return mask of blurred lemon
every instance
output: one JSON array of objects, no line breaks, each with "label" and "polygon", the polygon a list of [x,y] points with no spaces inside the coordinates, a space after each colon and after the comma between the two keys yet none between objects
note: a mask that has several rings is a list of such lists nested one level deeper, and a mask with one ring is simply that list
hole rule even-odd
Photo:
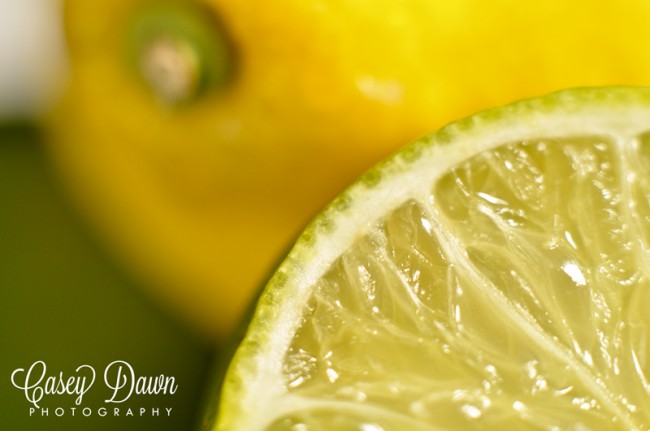
[{"label": "blurred lemon", "polygon": [[650,82],[650,56],[643,54],[650,39],[650,3],[641,1],[594,6],[588,2],[437,1],[433,0],[343,0],[200,1],[68,0],[65,5],[72,73],[68,93],[52,117],[51,151],[71,189],[109,242],[167,301],[209,335],[222,336],[230,330],[267,271],[306,220],[368,166],[410,140],[453,119],[488,106],[565,87],[613,84],[641,84]]}]

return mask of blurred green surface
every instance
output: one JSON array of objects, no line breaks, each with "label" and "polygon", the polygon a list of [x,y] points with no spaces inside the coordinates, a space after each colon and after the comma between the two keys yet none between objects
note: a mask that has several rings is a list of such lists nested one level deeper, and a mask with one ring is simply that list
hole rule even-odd
[{"label": "blurred green surface", "polygon": [[[49,169],[37,129],[27,124],[0,125],[0,350],[0,429],[20,430],[189,430],[196,426],[200,396],[211,355],[208,347],[202,344],[189,332],[148,302],[132,280],[120,273],[119,269],[93,240],[66,201]],[[73,417],[70,412],[75,395],[45,395],[40,407],[49,408],[49,417],[29,416],[30,405],[22,391],[11,386],[11,372],[17,368],[27,368],[38,359],[44,361],[48,368],[47,375],[71,376],[79,365],[88,364],[97,371],[97,379]],[[112,393],[103,383],[103,369],[115,359],[130,362],[138,376],[156,376],[162,374],[175,377],[179,390],[173,395],[132,395],[128,401],[118,405],[103,403]],[[90,407],[93,415],[84,418],[80,413],[82,407]],[[56,407],[65,407],[65,415],[57,418],[53,412]],[[110,407],[106,417],[97,416],[99,407]],[[160,417],[151,417],[151,407],[160,408]],[[124,417],[127,408],[133,408],[135,417]],[[112,416],[113,407],[120,407],[120,417]],[[170,418],[164,412],[168,406],[174,409]],[[140,408],[146,408],[146,416],[139,417]]]}]

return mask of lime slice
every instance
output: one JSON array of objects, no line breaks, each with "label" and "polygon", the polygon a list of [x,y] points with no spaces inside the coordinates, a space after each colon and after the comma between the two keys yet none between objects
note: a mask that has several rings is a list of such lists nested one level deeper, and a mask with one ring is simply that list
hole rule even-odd
[{"label": "lime slice", "polygon": [[228,370],[222,392],[216,430],[314,431],[319,430],[387,431],[392,430],[647,430],[650,426],[649,258],[650,220],[650,89],[611,88],[571,90],[489,111],[451,125],[411,145],[363,177],[334,202],[306,230],[265,289],[247,333]]}]

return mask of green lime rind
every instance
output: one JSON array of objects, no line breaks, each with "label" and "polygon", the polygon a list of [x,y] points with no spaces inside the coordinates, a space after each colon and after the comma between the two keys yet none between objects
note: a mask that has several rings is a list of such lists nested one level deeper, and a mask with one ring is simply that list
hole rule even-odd
[{"label": "green lime rind", "polygon": [[448,125],[437,132],[422,138],[407,146],[363,175],[309,224],[277,271],[263,290],[245,336],[234,356],[224,380],[217,420],[212,429],[220,430],[255,429],[255,422],[265,423],[261,399],[282,397],[284,389],[280,380],[283,356],[301,314],[310,287],[342,251],[375,220],[408,199],[415,197],[449,167],[483,150],[509,142],[544,137],[596,134],[632,136],[650,127],[650,87],[608,87],[565,90],[539,98],[523,100],[506,106],[487,110]]}]

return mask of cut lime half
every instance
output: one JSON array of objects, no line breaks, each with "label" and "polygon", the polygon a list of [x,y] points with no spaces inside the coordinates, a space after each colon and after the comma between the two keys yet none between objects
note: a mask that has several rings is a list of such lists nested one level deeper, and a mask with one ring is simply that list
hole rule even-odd
[{"label": "cut lime half", "polygon": [[448,126],[408,147],[364,176],[335,201],[308,227],[264,290],[248,330],[231,363],[223,387],[215,430],[318,431],[322,430],[377,431],[400,430],[648,430],[650,426],[650,316],[649,260],[650,228],[650,89],[607,88],[570,90],[488,111]]}]

